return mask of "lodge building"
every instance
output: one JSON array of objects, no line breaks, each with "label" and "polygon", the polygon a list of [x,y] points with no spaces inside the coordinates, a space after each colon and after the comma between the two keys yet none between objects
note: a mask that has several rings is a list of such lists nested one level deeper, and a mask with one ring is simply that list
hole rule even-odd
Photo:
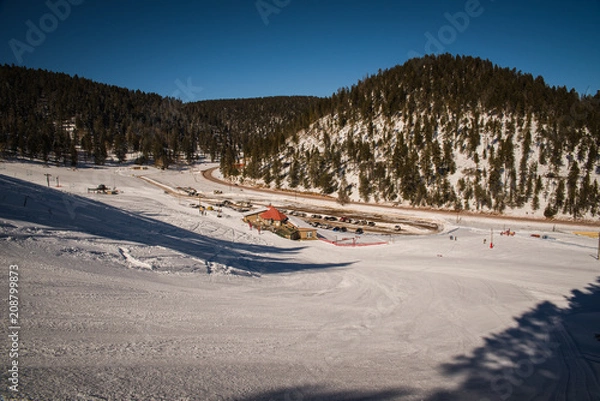
[{"label": "lodge building", "polygon": [[250,228],[258,228],[256,229],[271,231],[285,238],[293,240],[317,240],[317,230],[307,225],[305,226],[299,221],[292,222],[288,217],[273,206],[269,206],[266,210],[262,210],[248,214],[243,219],[244,222],[248,223]]}]

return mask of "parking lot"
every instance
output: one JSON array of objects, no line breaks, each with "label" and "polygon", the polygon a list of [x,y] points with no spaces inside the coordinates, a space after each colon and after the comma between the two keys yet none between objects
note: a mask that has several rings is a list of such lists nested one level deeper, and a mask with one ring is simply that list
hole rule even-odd
[{"label": "parking lot", "polygon": [[330,230],[335,233],[361,235],[365,233],[378,234],[402,234],[406,235],[434,233],[440,231],[440,226],[434,222],[421,220],[407,219],[397,216],[386,216],[378,214],[356,213],[350,212],[343,214],[334,210],[322,209],[294,208],[296,209],[282,210],[285,214],[299,218],[303,220],[313,227],[323,230]]}]

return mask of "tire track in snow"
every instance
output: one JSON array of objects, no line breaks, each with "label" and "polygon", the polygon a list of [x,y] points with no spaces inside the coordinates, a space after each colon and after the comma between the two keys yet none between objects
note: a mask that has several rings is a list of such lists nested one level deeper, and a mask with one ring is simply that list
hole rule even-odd
[{"label": "tire track in snow", "polygon": [[561,396],[556,395],[554,399],[575,399],[583,401],[592,401],[597,400],[600,393],[600,384],[590,363],[582,354],[576,342],[563,324],[558,324],[554,328],[558,335],[560,344],[558,347],[562,362],[560,365],[562,367],[557,385],[560,390]]}]

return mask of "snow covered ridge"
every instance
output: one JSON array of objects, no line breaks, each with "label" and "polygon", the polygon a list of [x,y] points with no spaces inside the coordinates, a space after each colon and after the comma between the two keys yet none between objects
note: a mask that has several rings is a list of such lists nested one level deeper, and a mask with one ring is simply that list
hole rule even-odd
[{"label": "snow covered ridge", "polygon": [[426,112],[399,113],[389,118],[380,110],[371,122],[360,118],[344,122],[338,114],[325,116],[288,140],[287,148],[269,162],[262,177],[252,181],[264,185],[310,192],[320,192],[351,201],[371,201],[408,206],[423,206],[452,210],[499,212],[508,216],[551,217],[599,221],[600,203],[600,134],[583,127],[577,130],[578,143],[573,144],[565,138],[558,149],[555,129],[538,116],[468,110],[459,118],[448,111],[435,119]]}]

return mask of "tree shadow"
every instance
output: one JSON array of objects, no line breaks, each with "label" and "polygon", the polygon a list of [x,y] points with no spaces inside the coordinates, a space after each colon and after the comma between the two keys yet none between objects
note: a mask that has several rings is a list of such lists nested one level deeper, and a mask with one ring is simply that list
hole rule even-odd
[{"label": "tree shadow", "polygon": [[600,400],[600,322],[600,277],[597,282],[589,284],[584,291],[572,290],[567,307],[561,308],[550,302],[543,302],[514,320],[517,326],[485,338],[485,345],[474,350],[471,355],[456,356],[453,362],[441,365],[442,374],[462,380],[457,391],[438,391],[428,400],[503,400],[546,400],[550,399],[565,400]]},{"label": "tree shadow", "polygon": [[399,400],[413,394],[409,389],[391,389],[375,391],[361,390],[344,390],[340,391],[328,390],[322,387],[307,387],[298,386],[298,387],[278,389],[249,395],[243,398],[236,399],[239,401],[376,401]]},{"label": "tree shadow", "polygon": [[160,246],[214,264],[220,264],[249,272],[264,274],[273,274],[309,270],[347,267],[350,263],[301,263],[294,261],[294,256],[306,247],[296,246],[286,248],[238,242],[208,237],[156,219],[142,213],[126,211],[85,197],[70,194],[0,174],[0,219],[18,220],[50,228],[48,230],[79,232],[100,238],[152,246]]}]

